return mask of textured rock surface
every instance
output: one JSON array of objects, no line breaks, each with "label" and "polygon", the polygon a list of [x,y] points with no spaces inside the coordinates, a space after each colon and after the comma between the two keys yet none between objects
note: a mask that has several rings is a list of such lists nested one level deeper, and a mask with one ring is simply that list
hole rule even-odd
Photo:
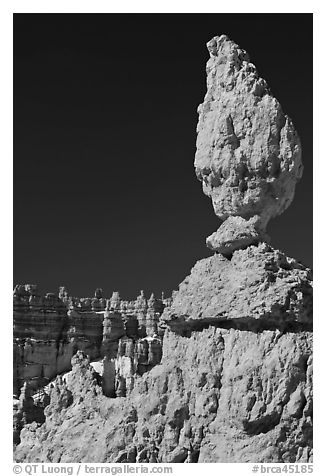
[{"label": "textured rock surface", "polygon": [[26,381],[21,390],[19,399],[14,401],[13,412],[13,440],[15,444],[19,443],[21,429],[27,424],[34,422],[42,424],[45,420],[44,412],[44,408],[49,404],[50,400],[49,396],[42,391],[42,395],[38,395],[38,398],[33,399],[33,389]]},{"label": "textured rock surface", "polygon": [[72,344],[65,341],[63,336],[68,326],[67,308],[65,303],[55,295],[49,293],[44,296],[40,295],[36,285],[19,285],[15,287],[13,299],[14,317],[14,393],[18,394],[21,387],[27,381],[35,387],[45,384],[59,373],[70,367],[70,361],[73,354]]},{"label": "textured rock surface", "polygon": [[257,244],[261,242],[268,242],[269,238],[267,234],[259,230],[259,226],[257,227],[257,217],[246,220],[238,216],[230,217],[220,226],[220,228],[206,239],[207,247],[226,256],[231,255],[235,250],[245,248],[253,244]]},{"label": "textured rock surface", "polygon": [[[198,139],[195,166],[205,192],[212,198],[215,212],[224,222],[218,232],[208,238],[208,244],[217,254],[197,262],[189,275],[169,299],[146,298],[143,292],[133,301],[122,301],[117,291],[106,301],[100,288],[96,290],[94,298],[77,300],[69,297],[66,288],[60,288],[60,298],[69,311],[61,322],[56,314],[49,317],[50,329],[45,330],[27,309],[25,319],[18,305],[18,340],[25,345],[34,332],[43,340],[46,333],[55,343],[64,332],[66,321],[68,341],[74,344],[74,353],[85,339],[86,346],[72,357],[72,370],[44,387],[45,396],[39,406],[25,383],[15,411],[15,461],[20,462],[165,462],[311,462],[312,457],[312,278],[310,269],[268,245],[265,228],[269,219],[285,210],[292,201],[295,185],[302,172],[300,142],[291,122],[256,71],[245,52],[223,35],[209,42],[208,89],[204,102],[199,109]],[[17,288],[17,293],[27,293],[29,305],[38,306],[36,287]],[[94,363],[89,340],[95,343],[101,355]],[[103,326],[99,341],[97,317]]]},{"label": "textured rock surface", "polygon": [[164,340],[164,354],[162,362],[142,377],[137,377],[133,391],[125,398],[112,399],[104,397],[93,370],[85,365],[74,367],[64,387],[56,381],[50,395],[50,404],[45,408],[46,420],[43,425],[34,423],[26,426],[21,432],[22,443],[16,447],[15,456],[16,461],[43,462],[136,462],[184,462],[190,454],[192,462],[280,462],[309,461],[312,457],[312,387],[311,332],[283,333],[278,330],[258,332],[210,328],[194,333],[189,337],[182,337],[168,330]]},{"label": "textured rock surface", "polygon": [[214,37],[207,45],[210,55],[207,65],[207,92],[203,103],[198,107],[199,117],[195,165],[197,177],[202,181],[204,193],[211,197],[216,215],[223,220],[231,216],[240,216],[246,219],[256,216],[260,216],[260,226],[264,229],[271,218],[282,213],[293,200],[296,182],[302,176],[301,150],[300,141],[290,118],[284,114],[278,101],[272,95],[264,79],[260,78],[255,67],[250,61],[248,54],[226,36]]},{"label": "textured rock surface", "polygon": [[[114,372],[120,372],[114,361],[117,357],[120,338],[128,337],[133,341],[162,333],[159,328],[159,319],[166,304],[152,295],[147,301],[143,291],[136,301],[122,301],[118,293],[114,292],[111,299],[105,299],[100,288],[96,289],[94,298],[75,298],[69,296],[66,288],[60,287],[59,296],[49,293],[44,296],[39,295],[36,285],[17,285],[14,291],[14,394],[18,395],[21,388],[26,381],[34,390],[45,385],[58,375],[71,369],[71,358],[77,350],[84,350],[92,361],[106,356],[108,362],[112,359]],[[113,375],[113,382],[107,383],[115,389],[117,384]],[[137,355],[131,357],[137,359]]]},{"label": "textured rock surface", "polygon": [[265,320],[267,324],[280,325],[295,321],[312,325],[312,272],[293,259],[287,257],[282,253],[265,244],[257,246],[252,246],[242,250],[235,251],[231,260],[217,254],[197,262],[190,274],[179,286],[179,291],[175,294],[171,307],[163,313],[162,317],[171,326],[183,329],[185,322],[198,321],[214,323],[219,320]]}]

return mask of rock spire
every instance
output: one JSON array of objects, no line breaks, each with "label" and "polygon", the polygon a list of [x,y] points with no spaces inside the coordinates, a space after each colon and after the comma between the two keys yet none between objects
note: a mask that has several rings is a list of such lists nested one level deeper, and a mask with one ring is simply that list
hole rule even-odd
[{"label": "rock spire", "polygon": [[301,148],[299,137],[290,118],[283,113],[280,103],[273,97],[265,80],[259,77],[256,67],[250,62],[249,55],[225,35],[213,37],[207,44],[210,57],[207,63],[207,92],[203,102],[198,109],[199,117],[195,168],[197,177],[202,183],[204,193],[211,197],[215,213],[224,222],[218,231],[207,238],[207,247],[226,255],[237,249],[268,240],[266,233],[266,226],[270,219],[282,213],[292,203],[296,184],[302,175]]}]

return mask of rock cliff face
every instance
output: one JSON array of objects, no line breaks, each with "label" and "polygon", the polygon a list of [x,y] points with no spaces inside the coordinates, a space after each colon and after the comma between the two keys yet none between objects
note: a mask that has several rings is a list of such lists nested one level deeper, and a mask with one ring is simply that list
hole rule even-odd
[{"label": "rock cliff face", "polygon": [[[162,332],[159,328],[159,318],[169,301],[156,299],[153,294],[147,301],[142,291],[136,301],[122,301],[116,291],[110,299],[103,299],[101,290],[95,290],[95,298],[70,298],[65,288],[60,288],[58,295],[48,293],[44,296],[40,296],[36,285],[17,285],[14,291],[14,394],[19,395],[21,387],[26,383],[33,392],[47,384],[58,375],[71,370],[71,357],[79,350],[84,351],[92,361],[105,361],[100,367],[105,379],[108,393],[114,397],[121,379],[124,391],[120,390],[123,394],[128,390],[130,385],[123,383],[126,377],[120,373],[125,366],[117,363],[122,359],[142,360],[148,371],[151,367],[147,361],[150,347],[147,342],[151,342],[155,336],[156,347],[162,348],[161,338]],[[131,367],[128,382],[133,380],[134,372],[143,370],[136,364]],[[126,339],[131,343],[126,357],[123,353]],[[155,363],[161,359],[156,356]],[[155,354],[161,355],[161,350]]]},{"label": "rock cliff face", "polygon": [[21,435],[22,443],[17,447],[15,456],[18,461],[72,462],[76,461],[113,462],[191,462],[280,462],[310,461],[312,456],[312,385],[311,332],[254,331],[210,327],[201,331],[195,331],[188,337],[182,337],[168,330],[164,338],[164,355],[161,364],[137,379],[133,391],[125,398],[106,399],[90,366],[74,366],[64,388],[57,379],[49,395],[51,403],[45,409],[45,424],[26,426]]},{"label": "rock cliff face", "polygon": [[40,297],[37,287],[29,285],[23,286],[17,285],[14,292],[14,393],[18,394],[21,387],[25,381],[33,382],[33,386],[45,385],[51,379],[68,368],[73,354],[72,345],[65,341],[64,335],[68,325],[67,307],[55,294],[48,294]]},{"label": "rock cliff face", "polygon": [[[15,459],[20,462],[251,462],[312,462],[312,273],[305,266],[272,247],[265,230],[270,218],[284,211],[293,199],[295,185],[302,172],[300,142],[291,120],[285,115],[243,50],[224,35],[208,42],[210,58],[207,64],[208,90],[199,112],[197,151],[195,161],[196,172],[203,185],[204,192],[212,198],[215,213],[224,221],[219,230],[207,239],[208,246],[216,252],[211,257],[198,261],[170,300],[146,299],[142,292],[133,303],[122,301],[116,292],[106,304],[100,289],[96,291],[94,300],[73,301],[62,288],[59,299],[66,304],[66,314],[58,302],[57,309],[39,308],[37,312],[29,306],[36,294],[32,287],[23,288],[23,299],[29,310],[17,306],[17,338],[20,343],[37,338],[41,348],[47,338],[59,345],[74,345],[71,370],[55,378],[44,390],[43,397],[39,400],[31,390],[23,369],[30,366],[30,354],[24,354],[19,369],[19,382],[25,382],[15,413]],[[50,315],[48,329],[42,329],[48,319],[43,313]],[[61,372],[57,363],[52,376]],[[99,337],[97,318],[103,327]]]}]

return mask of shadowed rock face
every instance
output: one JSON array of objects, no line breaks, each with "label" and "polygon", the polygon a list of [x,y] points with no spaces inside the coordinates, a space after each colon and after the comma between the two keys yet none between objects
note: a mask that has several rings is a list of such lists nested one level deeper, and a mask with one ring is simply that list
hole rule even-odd
[{"label": "shadowed rock face", "polygon": [[[203,103],[198,107],[199,117],[195,166],[197,177],[202,181],[204,193],[211,197],[215,213],[220,219],[225,220],[231,216],[238,216],[247,220],[255,216],[257,231],[264,231],[269,220],[283,212],[293,200],[296,183],[302,175],[301,148],[299,137],[290,118],[284,114],[278,101],[271,93],[265,80],[259,77],[256,68],[250,61],[248,54],[226,36],[214,37],[207,45],[210,57],[207,63],[207,91]],[[215,250],[220,251],[217,245]]]},{"label": "shadowed rock face", "polygon": [[[26,381],[34,391],[47,384],[58,375],[71,370],[71,359],[78,349],[84,351],[92,361],[106,358],[104,369],[106,383],[110,396],[114,396],[118,385],[116,378],[122,372],[122,378],[126,378],[123,365],[117,363],[120,340],[128,337],[133,342],[142,341],[145,346],[149,337],[163,332],[159,330],[159,318],[165,306],[162,300],[158,300],[153,295],[147,300],[142,292],[137,301],[122,301],[116,291],[110,299],[104,299],[100,288],[96,289],[94,298],[79,298],[70,297],[66,289],[61,287],[58,295],[49,293],[41,297],[35,285],[17,285],[14,292],[14,394],[19,395],[20,389]],[[154,341],[160,349],[155,358],[151,358],[149,350],[145,352],[133,345],[133,353],[127,357],[130,361],[128,379],[123,395],[132,388],[134,373],[138,371],[144,372],[153,367],[152,359],[156,364],[160,360],[162,343],[160,337]],[[138,358],[139,351],[144,361],[141,369],[134,363]]]},{"label": "shadowed rock face", "polygon": [[[142,463],[223,462],[288,463],[312,461],[312,273],[307,267],[269,246],[265,228],[270,218],[283,212],[292,201],[296,182],[302,174],[300,142],[293,125],[251,63],[247,54],[223,34],[208,43],[210,58],[207,64],[207,93],[199,111],[197,150],[195,161],[196,172],[203,185],[204,192],[212,198],[215,213],[224,221],[220,229],[207,239],[208,246],[217,253],[196,263],[169,301],[146,300],[143,291],[134,302],[122,301],[115,292],[103,313],[103,337],[100,350],[105,355],[103,365],[90,363],[89,351],[78,350],[72,359],[72,370],[62,377],[56,377],[49,387],[46,405],[37,417],[31,397],[24,392],[16,420],[15,435],[16,439],[15,458],[16,462],[119,462]],[[104,309],[102,291],[98,289],[94,300],[76,306],[68,318],[74,318],[78,328],[70,331],[77,342],[82,334],[82,313]],[[67,292],[61,288],[62,300],[68,300]],[[43,331],[40,325],[36,330],[40,336]]]}]

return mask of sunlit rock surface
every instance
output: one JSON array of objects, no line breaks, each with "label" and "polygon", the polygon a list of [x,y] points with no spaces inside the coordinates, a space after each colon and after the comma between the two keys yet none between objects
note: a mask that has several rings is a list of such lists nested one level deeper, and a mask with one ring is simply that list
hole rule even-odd
[{"label": "sunlit rock surface", "polygon": [[[223,34],[208,43],[210,58],[207,64],[207,93],[199,111],[197,150],[195,164],[197,176],[203,183],[204,192],[211,197],[216,215],[224,221],[219,230],[207,239],[207,244],[216,254],[197,262],[171,298],[146,298],[143,290],[135,301],[123,301],[117,291],[107,300],[99,287],[92,299],[71,298],[65,288],[60,288],[59,296],[48,295],[43,303],[34,285],[15,289],[15,325],[17,352],[15,381],[23,384],[19,399],[14,400],[14,457],[17,462],[48,462],[213,463],[224,462],[279,463],[312,462],[312,273],[307,267],[267,244],[266,225],[271,218],[283,212],[292,201],[296,183],[302,172],[300,141],[292,123],[250,62],[248,55]],[[46,357],[44,346],[50,346]]]},{"label": "sunlit rock surface", "polygon": [[238,216],[247,219],[257,216],[257,228],[265,230],[269,220],[283,212],[292,203],[296,184],[302,174],[301,150],[300,139],[290,118],[283,113],[281,106],[270,90],[265,80],[260,77],[255,66],[250,61],[249,55],[224,34],[213,38],[207,45],[210,56],[206,66],[207,76],[207,92],[203,102],[198,109],[199,114],[197,144],[195,167],[197,176],[202,182],[204,193],[211,197],[215,213],[221,220],[227,220],[231,216]]}]

